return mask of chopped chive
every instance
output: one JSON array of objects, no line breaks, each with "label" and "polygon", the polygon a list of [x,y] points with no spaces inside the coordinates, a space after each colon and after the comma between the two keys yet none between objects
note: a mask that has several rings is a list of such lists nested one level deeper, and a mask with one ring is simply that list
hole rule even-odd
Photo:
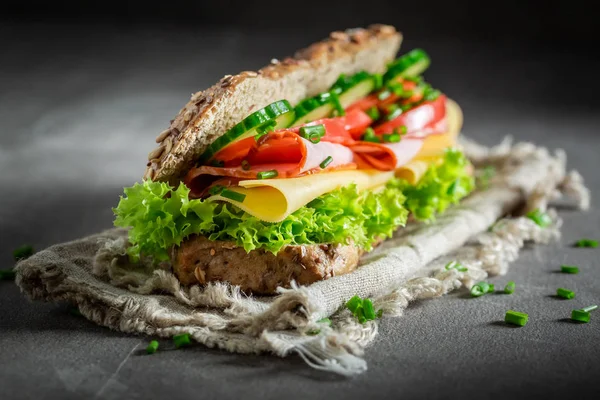
[{"label": "chopped chive", "polygon": [[257,135],[256,133],[255,138],[255,139],[259,139],[262,136],[270,132],[274,129],[278,122],[274,120],[270,120],[263,123],[263,124],[256,128]]},{"label": "chopped chive", "polygon": [[340,102],[338,94],[334,92],[331,92],[331,97],[334,108],[336,112],[337,116],[344,116],[345,114],[344,108],[342,106]]},{"label": "chopped chive", "polygon": [[375,133],[373,129],[370,127],[366,129],[364,135],[363,133],[362,140],[365,141],[370,142],[379,143],[380,141],[378,137]]},{"label": "chopped chive", "polygon": [[489,284],[488,293],[491,293],[495,291],[495,287],[494,284],[489,283],[491,284]]},{"label": "chopped chive", "polygon": [[329,156],[325,158],[320,164],[321,169],[325,169],[333,160],[332,156]]},{"label": "chopped chive", "polygon": [[14,270],[10,269],[11,270],[0,270],[0,280],[14,280],[16,276],[16,274]]},{"label": "chopped chive", "polygon": [[354,313],[358,311],[358,309],[362,307],[362,300],[358,295],[354,295],[351,299],[347,301],[346,306],[352,313]]},{"label": "chopped chive", "polygon": [[539,226],[543,228],[549,226],[552,222],[552,220],[548,214],[543,212],[538,209],[536,209],[532,211],[527,213],[526,216],[532,220]]},{"label": "chopped chive", "polygon": [[378,120],[380,117],[380,113],[378,108],[374,106],[367,110],[366,113],[372,120]]},{"label": "chopped chive", "polygon": [[579,270],[577,266],[561,265],[561,272],[565,273],[574,274],[578,274]]},{"label": "chopped chive", "polygon": [[389,143],[395,143],[400,142],[401,138],[400,134],[396,133],[391,133],[393,134],[383,134],[383,141]]},{"label": "chopped chive", "polygon": [[461,272],[465,272],[469,270],[460,263],[456,261],[452,261],[447,264],[446,263],[445,269],[448,270],[455,269]]},{"label": "chopped chive", "polygon": [[241,166],[243,170],[250,170],[251,166],[249,162],[248,161],[244,159],[243,161],[242,159]]},{"label": "chopped chive", "polygon": [[402,136],[406,134],[407,132],[407,127],[405,125],[401,125],[401,126],[394,128],[394,133],[397,133]]},{"label": "chopped chive", "polygon": [[386,84],[388,89],[398,96],[402,96],[405,93],[404,88],[402,83],[397,81],[391,81]]},{"label": "chopped chive", "polygon": [[392,93],[388,90],[384,90],[377,95],[377,96],[380,101],[387,99]]},{"label": "chopped chive", "polygon": [[155,354],[158,349],[159,345],[158,341],[154,340],[152,340],[147,347],[146,351],[148,355],[149,354]]},{"label": "chopped chive", "polygon": [[441,94],[440,90],[434,89],[429,88],[425,90],[423,98],[426,101],[432,101],[437,99]]},{"label": "chopped chive", "polygon": [[368,299],[364,299],[363,304],[363,309],[364,315],[367,320],[372,320],[376,319],[376,313],[375,311],[371,300],[367,298]]},{"label": "chopped chive", "polygon": [[305,126],[300,128],[299,133],[302,137],[310,141],[315,144],[320,142],[320,138],[324,136],[326,131],[324,125],[316,125],[312,126]]},{"label": "chopped chive", "polygon": [[557,291],[557,296],[567,299],[572,299],[575,297],[575,293],[573,291],[566,289],[562,288],[558,288]]},{"label": "chopped chive", "polygon": [[586,248],[597,248],[598,246],[598,242],[597,240],[587,239],[580,239],[575,243],[575,247]]},{"label": "chopped chive", "polygon": [[398,117],[403,113],[403,111],[400,107],[391,112],[386,116],[386,120],[390,121],[393,120]]},{"label": "chopped chive", "polygon": [[506,285],[504,289],[504,293],[509,294],[510,294],[514,293],[515,289],[515,282],[513,281],[509,281]]},{"label": "chopped chive", "polygon": [[383,84],[383,78],[382,74],[377,74],[377,73],[372,75],[374,80],[374,89],[377,90],[381,88]]},{"label": "chopped chive", "polygon": [[221,196],[242,203],[246,197],[246,195],[242,193],[237,192],[227,189],[223,189],[221,193],[220,194]]},{"label": "chopped chive", "polygon": [[479,297],[489,292],[490,288],[490,285],[486,282],[480,282],[474,285],[473,285],[470,292],[473,297]]},{"label": "chopped chive", "polygon": [[596,310],[599,307],[596,305],[592,305],[585,307],[580,310],[587,312],[588,312]]},{"label": "chopped chive", "polygon": [[590,321],[590,313],[581,309],[579,310],[572,310],[571,317],[572,320],[580,322],[586,323]]},{"label": "chopped chive", "polygon": [[377,318],[381,318],[383,314],[383,309],[379,309],[377,312]]},{"label": "chopped chive", "polygon": [[216,186],[212,186],[209,190],[209,194],[214,195],[219,195],[225,188],[224,186],[220,185],[214,185]]},{"label": "chopped chive", "polygon": [[32,246],[30,245],[24,245],[19,247],[13,251],[13,257],[15,261],[19,261],[28,258],[32,255],[34,254],[34,250]]},{"label": "chopped chive", "polygon": [[173,336],[173,341],[176,347],[177,348],[178,348],[190,345],[191,343],[190,335],[187,333],[183,333],[185,334],[181,334]]},{"label": "chopped chive", "polygon": [[321,319],[316,322],[322,324],[326,324],[330,326],[331,326],[332,322],[328,317],[325,317]]},{"label": "chopped chive", "polygon": [[505,322],[511,324],[513,324],[519,326],[525,326],[528,321],[528,314],[511,310],[510,310],[506,312],[505,318]]},{"label": "chopped chive", "polygon": [[278,176],[278,172],[275,170],[269,170],[267,171],[262,171],[257,173],[257,179],[268,179],[273,178]]}]

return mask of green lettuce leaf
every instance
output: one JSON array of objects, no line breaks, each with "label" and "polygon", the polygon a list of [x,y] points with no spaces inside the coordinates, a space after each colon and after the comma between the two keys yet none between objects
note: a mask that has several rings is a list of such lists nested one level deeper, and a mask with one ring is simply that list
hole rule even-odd
[{"label": "green lettuce leaf", "polygon": [[457,202],[472,190],[474,184],[466,171],[468,162],[459,151],[448,151],[440,164],[430,167],[418,185],[412,186],[401,179],[393,179],[380,191],[358,191],[355,185],[350,185],[319,197],[290,215],[283,221],[275,223],[264,222],[228,203],[189,199],[189,189],[183,184],[175,190],[166,183],[146,181],[125,189],[118,206],[112,210],[116,214],[115,226],[129,227],[129,255],[135,262],[141,255],[153,257],[155,261],[169,260],[168,250],[174,245],[178,245],[187,237],[197,233],[206,236],[211,240],[229,240],[249,251],[259,248],[276,253],[285,245],[325,243],[353,243],[370,251],[374,242],[391,236],[396,229],[405,224],[409,210],[419,219],[426,220]]}]

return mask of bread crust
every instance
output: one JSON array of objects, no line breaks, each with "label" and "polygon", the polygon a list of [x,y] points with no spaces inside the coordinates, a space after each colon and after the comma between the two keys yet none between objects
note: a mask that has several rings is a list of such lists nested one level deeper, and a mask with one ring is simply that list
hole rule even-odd
[{"label": "bread crust", "polygon": [[403,37],[390,25],[372,25],[365,29],[360,28],[339,32],[332,32],[328,38],[296,53],[294,57],[281,61],[273,60],[272,64],[256,72],[246,71],[234,76],[226,75],[218,83],[207,90],[195,93],[170,124],[157,138],[158,148],[150,152],[144,179],[168,182],[173,185],[177,185],[206,147],[249,114],[277,100],[286,99],[294,105],[303,99],[327,90],[341,73],[351,74],[363,70],[373,73],[382,73],[398,51]]},{"label": "bread crust", "polygon": [[194,236],[187,239],[178,247],[172,248],[172,261],[173,271],[183,285],[204,284],[214,281],[221,281],[240,286],[241,290],[247,293],[264,294],[275,294],[277,287],[289,287],[292,280],[301,285],[305,285],[354,271],[358,267],[359,259],[364,252],[355,245],[334,245],[330,244],[285,246],[277,255],[261,249],[253,250],[249,252],[229,241],[212,241],[202,236]]}]

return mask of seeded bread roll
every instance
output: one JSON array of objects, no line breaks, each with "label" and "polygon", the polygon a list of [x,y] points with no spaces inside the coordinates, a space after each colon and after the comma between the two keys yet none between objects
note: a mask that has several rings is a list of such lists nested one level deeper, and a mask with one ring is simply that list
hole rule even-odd
[{"label": "seeded bread roll", "polygon": [[353,245],[334,245],[330,244],[286,246],[276,255],[262,249],[247,252],[233,242],[221,241],[213,241],[201,236],[194,236],[187,239],[178,247],[172,248],[172,261],[173,271],[183,285],[204,284],[215,281],[227,282],[240,287],[245,293],[264,294],[275,294],[277,287],[289,287],[292,280],[301,285],[305,285],[354,271],[358,266],[359,259],[364,251]]},{"label": "seeded bread roll", "polygon": [[363,70],[373,73],[382,73],[398,51],[403,37],[391,25],[373,25],[366,29],[362,28],[330,33],[330,37],[296,53],[294,57],[279,62],[273,59],[272,64],[256,72],[246,71],[234,76],[227,75],[211,88],[194,94],[191,99],[172,121],[170,126],[156,138],[159,147],[150,153],[144,179],[168,182],[176,186],[196,160],[209,145],[252,112],[278,100],[286,99],[294,105],[306,98],[328,90],[341,73],[351,74]]}]

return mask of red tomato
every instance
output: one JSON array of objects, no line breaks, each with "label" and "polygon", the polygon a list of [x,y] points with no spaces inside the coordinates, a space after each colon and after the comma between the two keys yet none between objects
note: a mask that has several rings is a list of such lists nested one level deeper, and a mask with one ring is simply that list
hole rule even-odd
[{"label": "red tomato", "polygon": [[[345,116],[332,118],[326,118],[310,122],[302,126],[324,125],[326,132],[322,140],[335,143],[344,144],[352,143],[355,139],[359,139],[360,136],[368,126],[370,126],[373,121],[366,113],[358,109],[354,109],[347,112]],[[298,134],[300,127],[290,129]]]},{"label": "red tomato", "polygon": [[407,129],[407,134],[409,137],[413,134],[418,134],[423,137],[422,131],[426,128],[434,125],[445,117],[446,105],[446,97],[441,95],[435,100],[426,102],[402,114],[393,120],[385,122],[375,127],[374,130],[377,135],[388,134],[393,133],[394,129],[405,125]]},{"label": "red tomato", "polygon": [[219,160],[225,162],[228,166],[233,163],[237,165],[247,155],[249,151],[253,146],[255,142],[254,137],[250,137],[245,139],[232,143],[228,145],[224,148],[219,151],[214,157],[214,159]]}]

